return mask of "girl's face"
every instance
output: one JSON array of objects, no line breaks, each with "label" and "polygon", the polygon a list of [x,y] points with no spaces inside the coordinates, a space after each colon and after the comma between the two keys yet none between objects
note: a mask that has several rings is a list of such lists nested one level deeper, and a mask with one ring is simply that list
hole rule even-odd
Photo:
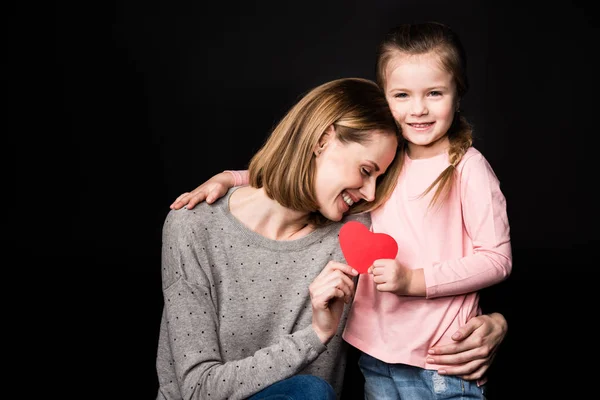
[{"label": "girl's face", "polygon": [[434,53],[430,53],[419,55],[409,55],[398,52],[388,63],[385,73],[386,79],[385,95],[394,116],[400,126],[404,137],[408,143],[408,155],[413,159],[432,157],[446,151],[449,144],[447,133],[453,121],[454,114],[458,104],[458,99],[454,82],[450,73],[441,68],[439,56]]},{"label": "girl's face", "polygon": [[326,135],[327,139],[322,151],[317,157],[315,188],[320,213],[330,220],[339,221],[352,205],[362,199],[369,202],[375,200],[376,178],[384,173],[392,162],[395,156],[398,143],[395,135],[387,134],[377,131],[371,131],[372,140],[363,144],[354,142],[342,143],[335,136],[335,131],[331,128]]}]

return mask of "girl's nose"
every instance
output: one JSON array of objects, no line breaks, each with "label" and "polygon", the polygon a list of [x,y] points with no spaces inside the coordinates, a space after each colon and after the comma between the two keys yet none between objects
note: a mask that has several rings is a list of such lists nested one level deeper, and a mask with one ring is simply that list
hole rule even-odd
[{"label": "girl's nose", "polygon": [[425,102],[421,100],[417,99],[416,99],[412,101],[411,106],[411,114],[414,115],[418,115],[416,116],[427,114],[427,108]]}]

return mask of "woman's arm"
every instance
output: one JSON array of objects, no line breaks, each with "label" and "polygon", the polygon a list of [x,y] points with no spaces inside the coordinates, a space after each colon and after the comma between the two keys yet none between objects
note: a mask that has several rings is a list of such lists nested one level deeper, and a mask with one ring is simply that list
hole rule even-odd
[{"label": "woman's arm", "polygon": [[501,313],[491,313],[472,318],[452,336],[456,343],[441,346],[437,346],[430,349],[428,362],[447,366],[437,370],[442,375],[458,375],[467,380],[477,380],[479,386],[487,380],[485,374],[491,365],[497,351],[507,332],[507,322]]},{"label": "woman's arm", "polygon": [[204,201],[211,204],[226,193],[229,188],[248,184],[249,180],[248,171],[244,170],[237,171],[231,170],[226,170],[213,176],[191,192],[186,192],[182,194],[171,204],[170,208],[176,210],[185,206],[189,209],[193,209],[198,204]]},{"label": "woman's arm", "polygon": [[[264,347],[250,351],[241,357],[227,357],[233,350],[224,346],[223,327],[214,287],[211,266],[206,267],[201,263],[209,258],[203,252],[202,222],[204,217],[201,209],[193,213],[185,210],[171,211],[168,215],[163,228],[162,275],[164,307],[157,362],[160,390],[166,398],[207,399],[246,398],[269,385],[298,373],[327,349],[322,338],[329,338],[330,332],[316,332],[314,322],[290,334],[277,335],[263,331],[255,331],[255,336],[265,335],[264,339],[254,338],[259,342],[265,343]],[[244,327],[253,322],[253,315],[245,315],[240,326],[240,335],[245,334]],[[221,287],[222,294],[233,289]],[[230,293],[231,298],[238,293]],[[345,291],[351,293],[351,287]],[[318,326],[327,326],[326,322]]]}]

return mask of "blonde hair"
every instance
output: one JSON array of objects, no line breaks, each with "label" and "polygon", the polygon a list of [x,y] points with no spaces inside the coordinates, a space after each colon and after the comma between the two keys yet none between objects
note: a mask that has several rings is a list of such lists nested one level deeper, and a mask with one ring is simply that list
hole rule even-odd
[{"label": "blonde hair", "polygon": [[[452,75],[457,91],[457,106],[461,99],[468,91],[467,68],[467,60],[465,51],[458,35],[447,26],[437,22],[427,22],[416,24],[404,24],[390,30],[379,45],[377,53],[376,79],[383,91],[386,83],[386,69],[389,62],[399,55],[418,55],[432,52],[438,55],[443,69]],[[471,124],[456,109],[453,122],[447,133],[450,145],[448,151],[450,165],[434,180],[422,194],[424,196],[437,186],[436,190],[430,203],[430,208],[440,200],[444,200],[449,193],[456,176],[456,168],[473,142],[473,130]]]},{"label": "blonde hair", "polygon": [[360,201],[350,208],[349,214],[359,213],[373,210],[389,198],[395,186],[400,170],[403,152],[403,140],[383,93],[374,81],[361,78],[342,78],[315,87],[306,94],[292,107],[275,127],[259,151],[252,157],[249,166],[250,185],[257,188],[263,188],[268,196],[287,208],[311,213],[310,223],[321,226],[329,221],[317,211],[319,207],[315,193],[315,161],[314,152],[321,136],[332,123],[335,127],[337,139],[345,143],[351,142],[364,143],[374,139],[375,134],[394,135],[399,143],[394,160],[385,173],[378,177],[375,202]]}]

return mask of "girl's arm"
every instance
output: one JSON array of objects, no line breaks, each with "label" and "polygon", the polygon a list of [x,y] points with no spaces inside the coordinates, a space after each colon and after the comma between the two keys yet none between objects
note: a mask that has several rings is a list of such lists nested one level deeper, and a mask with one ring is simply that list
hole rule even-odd
[{"label": "girl's arm", "polygon": [[198,203],[205,201],[210,205],[216,200],[224,195],[230,187],[247,185],[249,181],[249,175],[247,170],[226,170],[213,176],[191,192],[186,192],[180,195],[169,207],[176,210],[185,206],[189,209],[193,209]]},{"label": "girl's arm", "polygon": [[464,227],[472,242],[473,254],[457,259],[443,261],[423,269],[425,280],[427,284],[427,298],[448,296],[477,291],[505,280],[510,275],[512,268],[512,256],[509,223],[505,198],[500,188],[500,183],[488,162],[482,155],[478,154],[464,160],[460,174],[460,193]]}]

